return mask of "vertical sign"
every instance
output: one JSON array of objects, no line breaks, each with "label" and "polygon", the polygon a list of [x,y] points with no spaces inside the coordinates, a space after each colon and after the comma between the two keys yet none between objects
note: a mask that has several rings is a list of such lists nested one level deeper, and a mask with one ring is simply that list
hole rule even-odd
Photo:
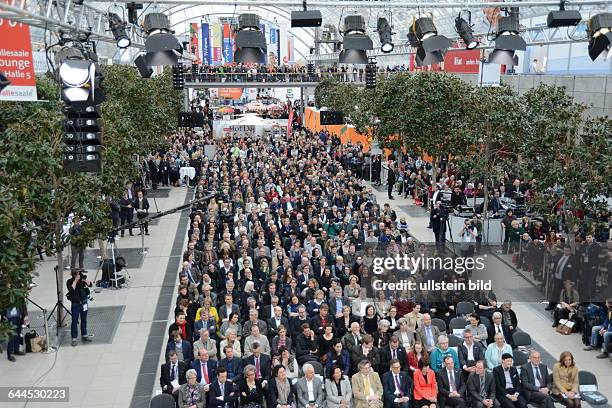
[{"label": "vertical sign", "polygon": [[13,101],[37,101],[36,83],[29,26],[22,23],[2,18],[0,18],[0,71],[3,72],[11,83],[0,94],[0,100]]},{"label": "vertical sign", "polygon": [[213,23],[212,28],[212,48],[213,52],[212,55],[212,65],[223,65],[222,44],[222,27],[220,23]]},{"label": "vertical sign", "polygon": [[233,35],[230,24],[223,24],[223,58],[225,64],[231,64],[233,61]]},{"label": "vertical sign", "polygon": [[293,35],[289,34],[287,38],[287,49],[288,61],[289,63],[293,63],[295,62],[294,51],[294,39]]},{"label": "vertical sign", "polygon": [[202,58],[203,64],[207,65],[211,65],[211,47],[210,38],[209,23],[202,22],[201,25],[202,33],[201,40]]},{"label": "vertical sign", "polygon": [[289,62],[289,57],[287,54],[288,47],[287,46],[288,36],[287,23],[281,23],[280,26],[279,40],[280,46],[279,65],[287,65]]},{"label": "vertical sign", "polygon": [[197,23],[190,23],[190,39],[191,53],[196,56],[195,64],[201,64],[201,60],[200,43],[198,36],[199,32]]},{"label": "vertical sign", "polygon": [[277,61],[277,65],[281,65],[282,64],[281,57],[281,53],[280,30],[277,26],[277,28],[275,28],[276,34],[276,38],[275,36],[276,42],[276,51]]}]

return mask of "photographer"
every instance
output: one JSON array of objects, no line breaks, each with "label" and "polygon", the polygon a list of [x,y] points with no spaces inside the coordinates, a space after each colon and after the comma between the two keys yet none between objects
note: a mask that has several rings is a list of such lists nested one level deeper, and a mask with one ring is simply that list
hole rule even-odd
[{"label": "photographer", "polygon": [[[461,244],[460,248],[461,256],[465,258],[472,257],[474,256],[474,248],[478,234],[478,231],[473,220],[465,219],[464,224],[461,230],[460,229]],[[471,268],[467,270],[469,276],[471,276],[472,271]]]},{"label": "photographer", "polygon": [[87,280],[83,270],[80,269],[71,271],[71,277],[66,283],[68,291],[67,297],[71,302],[71,311],[72,319],[71,328],[72,346],[77,346],[77,336],[78,338],[77,328],[79,321],[79,315],[81,320],[81,337],[84,342],[91,342],[94,334],[87,334],[87,322],[88,300],[90,292],[90,287],[92,287],[92,282]]}]

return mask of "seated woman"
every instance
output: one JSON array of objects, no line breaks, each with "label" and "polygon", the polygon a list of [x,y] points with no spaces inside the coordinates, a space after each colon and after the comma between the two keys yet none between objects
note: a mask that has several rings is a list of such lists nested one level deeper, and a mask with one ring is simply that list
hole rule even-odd
[{"label": "seated woman", "polygon": [[374,305],[368,304],[365,309],[365,313],[361,320],[361,327],[365,333],[372,335],[378,330],[378,323],[379,317],[377,316]]},{"label": "seated woman", "polygon": [[281,365],[285,368],[285,372],[286,376],[290,379],[294,379],[298,378],[299,374],[299,365],[296,360],[294,355],[292,354],[287,347],[279,347],[278,352],[273,358],[272,361],[272,366]]},{"label": "seated woman", "polygon": [[239,318],[238,313],[232,312],[229,316],[228,320],[223,322],[220,329],[219,334],[220,339],[223,340],[227,338],[226,334],[228,329],[231,329],[235,331],[237,340],[240,340],[242,337],[242,325],[238,322]]},{"label": "seated woman", "polygon": [[291,408],[294,403],[294,395],[291,389],[291,383],[287,377],[286,368],[282,365],[275,365],[272,371],[272,378],[268,386],[268,401],[267,406],[273,408]]},{"label": "seated woman", "polygon": [[249,408],[262,408],[263,402],[263,392],[261,379],[256,379],[256,370],[254,365],[247,365],[244,369],[244,378],[238,383],[239,399],[239,406]]},{"label": "seated woman", "polygon": [[476,313],[471,313],[469,317],[470,324],[466,325],[465,329],[470,329],[474,337],[474,341],[479,341],[485,348],[487,345],[488,332],[485,325],[481,321],[480,316]]},{"label": "seated woman", "polygon": [[575,289],[572,281],[568,279],[564,281],[563,288],[560,294],[560,299],[558,304],[553,313],[553,317],[554,321],[552,327],[556,327],[559,323],[559,320],[563,319],[573,321],[577,313],[577,309],[580,303],[578,291]]},{"label": "seated woman", "polygon": [[349,375],[350,371],[350,356],[348,351],[343,348],[342,340],[338,338],[334,339],[333,349],[326,354],[326,372],[330,373],[333,367],[339,367],[342,371],[343,375]]},{"label": "seated woman", "polygon": [[419,369],[419,362],[423,359],[429,360],[429,356],[427,350],[423,346],[423,344],[419,341],[414,344],[414,348],[408,352],[407,356],[409,372],[412,377],[413,373]]},{"label": "seated woman", "polygon": [[419,361],[419,369],[416,370],[413,375],[413,381],[414,387],[413,392],[414,396],[415,408],[423,408],[421,407],[433,408],[437,408],[437,386],[435,373],[429,366],[429,362],[427,358],[424,358]]},{"label": "seated woman", "polygon": [[552,392],[554,399],[569,408],[580,408],[581,404],[578,391],[579,385],[578,375],[579,371],[575,364],[573,354],[568,351],[564,351],[561,355],[559,361],[553,367],[553,387]]},{"label": "seated woman", "polygon": [[390,323],[386,320],[378,320],[378,328],[372,335],[374,342],[374,346],[380,349],[384,347],[389,344],[389,342],[391,335],[389,332]]},{"label": "seated woman", "polygon": [[200,408],[204,408],[206,399],[206,393],[208,386],[205,386],[197,382],[197,372],[193,369],[189,369],[186,373],[187,382],[179,387],[178,396],[178,408],[190,408],[195,407]]},{"label": "seated woman", "polygon": [[352,405],[352,398],[353,394],[350,380],[347,376],[343,374],[343,370],[337,366],[333,366],[329,371],[329,376],[325,381],[325,385],[327,408],[350,408]]}]

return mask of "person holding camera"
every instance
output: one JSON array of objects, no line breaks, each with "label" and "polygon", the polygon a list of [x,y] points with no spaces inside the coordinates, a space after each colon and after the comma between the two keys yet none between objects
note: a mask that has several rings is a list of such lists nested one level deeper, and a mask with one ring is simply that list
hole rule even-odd
[{"label": "person holding camera", "polygon": [[76,346],[77,344],[79,317],[80,315],[81,323],[81,337],[84,342],[91,342],[94,334],[87,334],[87,319],[88,303],[90,291],[89,287],[92,287],[92,282],[87,280],[81,269],[71,271],[71,277],[66,283],[68,291],[67,297],[71,302],[71,313],[72,317],[71,330],[72,346]]}]

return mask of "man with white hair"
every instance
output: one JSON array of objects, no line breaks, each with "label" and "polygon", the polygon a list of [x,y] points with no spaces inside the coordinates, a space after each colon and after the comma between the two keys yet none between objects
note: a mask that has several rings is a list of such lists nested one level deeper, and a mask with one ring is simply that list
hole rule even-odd
[{"label": "man with white hair", "polygon": [[271,339],[278,334],[278,329],[281,325],[288,328],[288,322],[287,318],[282,315],[282,308],[279,306],[274,306],[274,315],[269,319],[268,324],[268,335]]},{"label": "man with white hair", "polygon": [[199,351],[202,349],[206,349],[209,355],[212,360],[217,360],[217,349],[216,342],[210,338],[210,333],[205,327],[200,330],[200,338],[198,341],[194,342],[193,346],[194,358],[197,359],[199,355]]},{"label": "man with white hair", "polygon": [[251,332],[252,327],[256,326],[259,328],[259,332],[264,336],[267,336],[268,332],[268,328],[266,323],[258,318],[260,313],[255,309],[251,309],[248,311],[249,315],[249,320],[243,324],[243,334],[247,334]]},{"label": "man with white hair", "polygon": [[512,344],[512,339],[510,330],[508,326],[502,323],[503,317],[501,312],[493,312],[492,318],[493,324],[487,328],[488,332],[488,343],[490,344],[494,342],[494,336],[499,333],[503,334],[503,335],[507,344]]},{"label": "man with white hair", "polygon": [[244,357],[249,357],[252,353],[253,343],[259,343],[261,347],[261,352],[265,354],[270,355],[271,351],[270,345],[267,337],[261,334],[258,326],[254,325],[251,329],[251,335],[245,339],[244,348]]},{"label": "man with white hair", "polygon": [[314,368],[310,363],[305,363],[302,368],[303,370],[304,376],[297,381],[295,388],[297,399],[297,408],[319,408],[323,406],[324,402],[324,395],[322,381],[316,377]]}]

